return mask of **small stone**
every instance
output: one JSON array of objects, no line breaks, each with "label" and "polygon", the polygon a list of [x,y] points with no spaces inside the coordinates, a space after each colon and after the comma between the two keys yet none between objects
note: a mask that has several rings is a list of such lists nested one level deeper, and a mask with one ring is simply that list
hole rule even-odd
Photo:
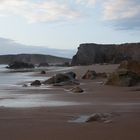
[{"label": "small stone", "polygon": [[36,80],[32,82],[31,85],[32,86],[40,86],[41,84],[42,83],[38,80]]},{"label": "small stone", "polygon": [[71,91],[75,93],[81,93],[85,91],[81,88],[79,87],[74,87]]},{"label": "small stone", "polygon": [[46,71],[42,70],[44,71],[41,71],[41,74],[46,74]]}]

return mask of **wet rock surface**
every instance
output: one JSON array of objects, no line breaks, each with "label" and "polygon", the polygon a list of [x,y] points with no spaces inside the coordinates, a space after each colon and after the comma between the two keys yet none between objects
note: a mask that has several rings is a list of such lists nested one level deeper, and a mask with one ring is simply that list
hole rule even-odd
[{"label": "wet rock surface", "polygon": [[42,70],[41,73],[42,74],[46,74],[46,71]]},{"label": "wet rock surface", "polygon": [[75,93],[80,93],[84,92],[84,90],[78,86],[76,87],[75,87],[72,89],[70,90]]},{"label": "wet rock surface", "polygon": [[63,85],[71,83],[76,84],[77,82],[78,81],[74,78],[76,78],[76,74],[73,72],[68,72],[66,73],[61,73],[57,74],[49,79],[43,82],[43,84],[52,84],[59,85]]},{"label": "wet rock surface", "polygon": [[76,123],[87,123],[98,122],[109,123],[113,122],[114,117],[117,116],[118,116],[118,115],[111,113],[95,113],[91,115],[82,115],[77,118],[77,119],[69,121],[69,122]]},{"label": "wet rock surface", "polygon": [[32,82],[31,85],[32,86],[41,86],[41,82],[38,80],[36,80]]}]

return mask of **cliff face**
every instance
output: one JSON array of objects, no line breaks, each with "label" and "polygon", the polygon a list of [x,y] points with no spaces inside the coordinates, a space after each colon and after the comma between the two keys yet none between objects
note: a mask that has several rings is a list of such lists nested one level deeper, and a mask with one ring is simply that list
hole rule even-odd
[{"label": "cliff face", "polygon": [[74,56],[73,57],[71,65],[88,65],[96,63],[119,63],[123,60],[133,59],[134,60],[140,61],[140,43],[128,43],[126,44],[116,45],[112,44],[106,45],[108,44],[102,45],[104,44],[81,44],[76,55]]},{"label": "cliff face", "polygon": [[66,62],[70,62],[70,59],[58,57],[48,55],[34,54],[21,54],[17,55],[0,55],[0,64],[7,64],[11,63],[15,61],[19,61],[27,63],[37,64],[44,63],[50,63],[57,64]]}]

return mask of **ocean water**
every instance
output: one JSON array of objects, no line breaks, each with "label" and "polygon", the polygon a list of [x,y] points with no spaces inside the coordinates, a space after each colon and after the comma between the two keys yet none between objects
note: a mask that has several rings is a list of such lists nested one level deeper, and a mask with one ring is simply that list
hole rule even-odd
[{"label": "ocean water", "polygon": [[[52,88],[52,87],[44,85],[45,86],[35,87],[30,87],[32,86],[27,87],[23,87],[23,83],[30,83],[31,81],[38,80],[45,80],[48,78],[46,77],[38,77],[32,76],[33,72],[12,72],[4,67],[7,67],[4,65],[0,65],[0,107],[9,108],[24,108],[43,107],[47,107],[64,106],[79,105],[79,103],[73,102],[69,102],[61,100],[56,100],[56,99],[52,97],[55,96],[55,92],[53,95],[49,93],[49,89],[50,91]],[[52,71],[61,71],[65,70],[65,68],[55,67],[49,69]],[[40,91],[42,90],[46,90],[46,94],[43,94],[45,93]],[[67,67],[66,70],[68,69]]]},{"label": "ocean water", "polygon": [[39,77],[35,77],[31,76],[33,72],[14,72],[9,70],[5,68],[7,66],[5,65],[0,65],[0,87],[4,86],[17,85],[21,82],[25,82],[32,81],[37,79],[39,80],[43,80],[46,78],[44,77],[45,78]]}]

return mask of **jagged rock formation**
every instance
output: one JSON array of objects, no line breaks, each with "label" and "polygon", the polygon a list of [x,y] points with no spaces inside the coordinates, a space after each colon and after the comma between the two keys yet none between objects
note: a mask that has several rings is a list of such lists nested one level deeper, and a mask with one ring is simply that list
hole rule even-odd
[{"label": "jagged rock formation", "polygon": [[91,43],[93,44],[81,44],[76,55],[74,57],[73,55],[72,63],[70,64],[75,65],[90,65],[96,63],[119,63],[123,60],[127,60],[131,59],[135,60],[140,61],[140,43],[129,43],[117,45],[113,44],[108,44],[110,45],[104,44],[95,44]]},{"label": "jagged rock formation", "polygon": [[26,63],[38,64],[42,63],[57,64],[62,64],[66,62],[70,62],[72,60],[65,58],[52,56],[48,55],[36,54],[19,54],[17,55],[0,55],[0,64],[8,64],[12,63],[16,61],[18,61]]},{"label": "jagged rock formation", "polygon": [[116,71],[111,74],[110,75],[107,80],[107,83],[105,83],[109,85],[122,86],[134,86],[139,83],[140,83],[140,62],[129,60],[131,61],[122,61],[120,65]]}]

